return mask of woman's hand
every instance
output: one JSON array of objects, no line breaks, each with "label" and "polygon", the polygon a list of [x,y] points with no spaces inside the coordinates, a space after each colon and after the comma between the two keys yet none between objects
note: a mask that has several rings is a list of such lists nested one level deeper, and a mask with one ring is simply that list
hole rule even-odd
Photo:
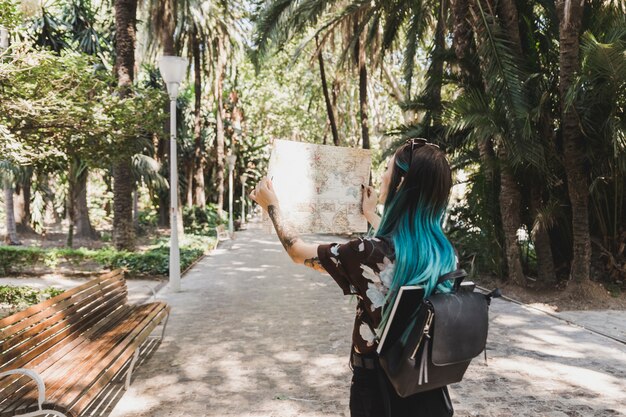
[{"label": "woman's hand", "polygon": [[258,204],[267,212],[269,206],[278,206],[278,199],[274,191],[273,186],[271,180],[264,176],[257,184],[255,188],[249,195],[250,198]]},{"label": "woman's hand", "polygon": [[371,214],[376,214],[376,208],[378,200],[378,196],[373,186],[366,186],[362,184],[362,192],[363,190],[362,199],[362,209],[363,213],[366,217]]},{"label": "woman's hand", "polygon": [[363,214],[375,230],[377,230],[380,223],[380,217],[376,213],[376,208],[378,201],[378,197],[374,187],[370,186],[366,186],[362,184],[362,189],[363,193],[362,198],[362,208]]}]

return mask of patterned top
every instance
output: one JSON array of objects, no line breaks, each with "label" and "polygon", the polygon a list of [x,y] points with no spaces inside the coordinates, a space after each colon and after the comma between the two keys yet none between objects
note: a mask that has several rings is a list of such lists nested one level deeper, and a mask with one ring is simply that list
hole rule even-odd
[{"label": "patterned top", "polygon": [[375,331],[381,321],[382,307],[393,277],[395,254],[393,242],[384,238],[369,237],[355,239],[342,244],[333,243],[318,246],[318,256],[321,264],[342,289],[345,295],[353,294],[357,296],[358,301],[352,339],[356,351],[362,354],[373,353],[377,347],[376,335]]}]

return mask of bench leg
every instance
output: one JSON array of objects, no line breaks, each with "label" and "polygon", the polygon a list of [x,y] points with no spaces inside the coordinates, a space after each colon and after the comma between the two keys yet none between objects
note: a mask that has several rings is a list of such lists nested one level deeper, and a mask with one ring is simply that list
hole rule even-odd
[{"label": "bench leg", "polygon": [[138,347],[135,351],[134,355],[129,368],[126,379],[125,385],[125,389],[128,390],[130,386],[130,384],[132,373],[134,369],[134,367],[138,359],[139,355],[139,349]]},{"label": "bench leg", "polygon": [[164,337],[164,335],[169,318],[170,313],[168,312],[164,322],[161,336],[161,341]]}]

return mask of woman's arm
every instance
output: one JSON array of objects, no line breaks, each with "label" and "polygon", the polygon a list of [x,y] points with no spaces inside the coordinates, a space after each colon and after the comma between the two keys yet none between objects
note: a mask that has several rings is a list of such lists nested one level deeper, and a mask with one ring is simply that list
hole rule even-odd
[{"label": "woman's arm", "polygon": [[271,204],[267,208],[268,214],[273,224],[280,241],[292,260],[296,263],[302,264],[322,272],[326,272],[322,266],[317,255],[317,251],[318,245],[304,242],[292,226],[287,221],[283,219],[279,206]]},{"label": "woman's arm", "polygon": [[259,204],[268,214],[274,226],[278,237],[288,254],[295,263],[303,264],[320,272],[326,272],[322,266],[317,255],[317,251],[318,245],[304,242],[291,224],[283,218],[279,205],[270,180],[264,177],[257,185],[257,186],[250,194],[250,198]]}]

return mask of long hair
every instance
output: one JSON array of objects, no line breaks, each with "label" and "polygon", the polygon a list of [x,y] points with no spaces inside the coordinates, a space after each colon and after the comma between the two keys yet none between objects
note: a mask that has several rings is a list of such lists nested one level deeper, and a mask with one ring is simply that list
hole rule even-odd
[{"label": "long hair", "polygon": [[449,292],[452,286],[449,282],[437,285],[437,281],[440,276],[455,269],[456,259],[454,248],[442,230],[442,224],[452,183],[451,170],[443,151],[433,144],[411,140],[397,150],[381,221],[375,236],[385,237],[393,241],[395,248],[395,267],[391,284],[387,295],[379,330],[384,328],[399,288],[405,285],[422,285],[425,289],[425,295],[429,296],[435,289],[440,292]]}]

